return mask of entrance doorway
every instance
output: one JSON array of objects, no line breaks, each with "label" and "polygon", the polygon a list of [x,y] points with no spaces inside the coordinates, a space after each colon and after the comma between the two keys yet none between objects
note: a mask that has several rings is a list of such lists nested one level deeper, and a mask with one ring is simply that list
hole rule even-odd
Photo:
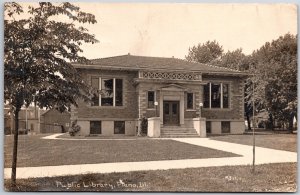
[{"label": "entrance doorway", "polygon": [[164,101],[163,104],[163,124],[166,125],[179,125],[179,101]]}]

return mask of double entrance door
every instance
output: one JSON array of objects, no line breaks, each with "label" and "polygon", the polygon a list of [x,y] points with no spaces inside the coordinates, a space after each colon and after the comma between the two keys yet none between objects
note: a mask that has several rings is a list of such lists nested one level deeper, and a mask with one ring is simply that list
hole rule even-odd
[{"label": "double entrance door", "polygon": [[163,104],[163,124],[166,125],[179,125],[179,101],[164,101]]}]

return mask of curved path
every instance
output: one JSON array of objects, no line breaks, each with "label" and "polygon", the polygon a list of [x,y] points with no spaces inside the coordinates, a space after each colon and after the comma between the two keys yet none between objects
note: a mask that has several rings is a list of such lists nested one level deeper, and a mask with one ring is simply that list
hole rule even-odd
[{"label": "curved path", "polygon": [[[17,168],[17,178],[46,177],[83,174],[90,173],[103,173],[122,172],[137,171],[160,170],[177,169],[194,168],[205,167],[224,166],[247,165],[252,164],[252,146],[245,145],[226,142],[221,141],[211,140],[208,138],[170,138],[173,140],[186,143],[210,148],[242,155],[242,157],[209,158],[207,159],[194,159],[172,160],[153,161],[135,162],[120,162],[112,163],[90,164],[70,165],[54,166],[32,167],[25,167]],[[297,162],[297,153],[260,147],[256,147],[256,160],[255,164],[281,163],[292,162]],[[9,179],[11,172],[11,168],[4,168],[4,177]],[[50,135],[42,139],[54,139],[65,140],[64,138],[57,138],[60,134]],[[88,139],[91,140],[104,140],[102,139]],[[159,139],[171,139],[169,138],[156,138]],[[75,140],[84,140],[82,139],[72,139]],[[71,140],[67,137],[66,140]]]}]

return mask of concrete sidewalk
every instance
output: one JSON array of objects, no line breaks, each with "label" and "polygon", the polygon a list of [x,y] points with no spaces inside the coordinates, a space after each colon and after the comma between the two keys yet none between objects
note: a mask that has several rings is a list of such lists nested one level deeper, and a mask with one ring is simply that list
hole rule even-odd
[{"label": "concrete sidewalk", "polygon": [[[243,156],[241,157],[211,158],[205,159],[194,159],[172,160],[155,161],[133,162],[104,163],[98,164],[90,164],[70,165],[54,166],[32,167],[25,167],[17,168],[17,178],[46,177],[94,173],[103,173],[122,172],[137,171],[160,170],[194,168],[205,167],[224,166],[247,165],[252,164],[252,146],[238,144],[212,140],[208,138],[172,138],[172,140],[210,148],[238,154]],[[256,164],[276,163],[297,162],[297,153],[285,151],[256,147]],[[10,178],[11,170],[10,168],[4,168],[4,178]]]}]

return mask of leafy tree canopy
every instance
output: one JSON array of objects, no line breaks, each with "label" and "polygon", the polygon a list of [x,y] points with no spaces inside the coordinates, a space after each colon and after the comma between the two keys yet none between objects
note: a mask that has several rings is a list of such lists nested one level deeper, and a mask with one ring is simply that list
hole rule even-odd
[{"label": "leafy tree canopy", "polygon": [[[80,8],[68,3],[53,4],[45,2],[41,2],[35,7],[29,6],[26,18],[16,19],[18,15],[24,12],[22,6],[16,3],[5,3],[4,36],[4,74],[5,82],[4,89],[5,101],[9,101],[14,109],[18,109],[23,105],[27,106],[34,101],[40,107],[53,108],[57,108],[61,111],[68,109],[72,104],[76,105],[76,99],[81,98],[88,101],[90,89],[71,64],[71,62],[89,62],[86,58],[79,55],[83,50],[79,47],[84,43],[94,43],[98,42],[94,35],[89,34],[87,29],[79,25],[86,23],[97,23],[94,15],[81,11]],[[69,22],[56,21],[54,16],[67,17]]]},{"label": "leafy tree canopy", "polygon": [[[28,6],[28,14],[20,19],[15,19],[19,14],[23,13],[23,7],[16,3],[5,3],[4,36],[4,77],[5,81],[4,86],[4,100],[9,103],[13,110],[14,114],[15,125],[11,181],[13,186],[16,186],[16,173],[17,159],[18,137],[18,117],[20,109],[23,105],[28,106],[33,102],[41,108],[56,108],[61,112],[71,107],[71,105],[77,105],[76,101],[80,98],[84,100],[90,100],[91,90],[71,64],[73,62],[83,62],[87,64],[88,60],[80,55],[82,43],[97,43],[95,36],[88,33],[88,30],[80,25],[86,23],[96,23],[95,17],[91,14],[83,12],[77,7],[69,3],[54,4],[47,2],[41,2],[36,7]],[[55,20],[53,16],[66,16],[70,22],[63,22]]]},{"label": "leafy tree canopy", "polygon": [[242,52],[242,49],[236,49],[238,50],[230,51],[225,52],[227,53],[222,54],[220,58],[212,61],[210,64],[223,67],[229,68],[235,70],[240,70],[244,71],[244,70],[248,69],[248,59],[246,55]]},{"label": "leafy tree canopy", "polygon": [[223,52],[222,46],[220,46],[218,42],[214,41],[207,41],[206,43],[202,44],[199,43],[197,46],[194,46],[190,48],[189,49],[188,56],[187,54],[186,58],[188,61],[203,63],[208,63],[214,60],[220,58]]},{"label": "leafy tree canopy", "polygon": [[254,83],[255,87],[254,95],[251,84],[246,90],[248,101],[251,102],[251,97],[255,97],[256,104],[260,104],[260,108],[264,109],[273,114],[275,118],[284,122],[288,121],[296,114],[297,108],[297,36],[286,34],[271,42],[267,42],[259,49],[253,52],[252,57],[252,65],[250,70],[254,76],[253,78],[249,78],[248,83]]}]

